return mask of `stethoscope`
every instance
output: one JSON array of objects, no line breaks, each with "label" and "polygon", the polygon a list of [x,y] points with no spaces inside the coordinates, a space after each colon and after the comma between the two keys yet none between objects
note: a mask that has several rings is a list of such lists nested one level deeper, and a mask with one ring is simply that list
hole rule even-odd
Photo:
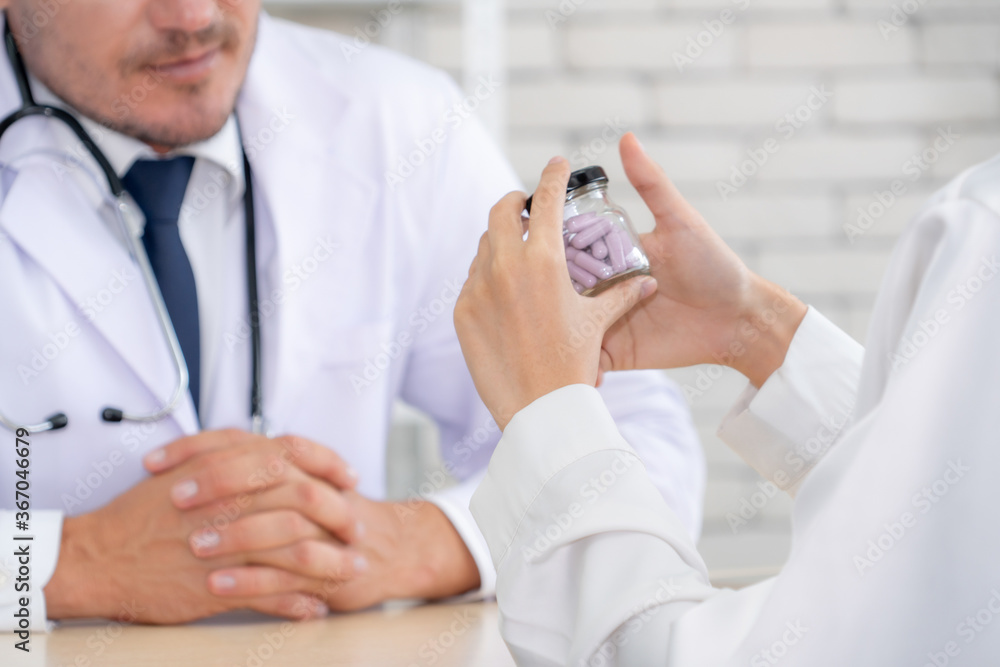
[{"label": "stethoscope", "polygon": [[[60,121],[70,128],[102,170],[114,200],[114,211],[132,255],[138,264],[158,318],[161,330],[168,343],[177,375],[176,385],[168,401],[156,411],[146,414],[131,413],[119,408],[109,407],[102,410],[101,419],[106,422],[157,422],[172,414],[189,388],[189,375],[182,351],[141,239],[142,213],[123,185],[107,158],[75,117],[62,108],[36,103],[31,91],[27,71],[5,16],[4,39],[8,56],[19,88],[22,106],[0,121],[0,138],[17,121],[30,116],[42,116]],[[243,151],[245,183],[244,203],[245,213],[247,278],[251,335],[251,412],[253,433],[262,434],[266,428],[262,407],[261,380],[261,344],[256,263],[255,222],[251,169],[245,151]],[[35,433],[65,428],[70,423],[65,413],[60,412],[52,415],[43,422],[31,425],[17,424],[0,413],[0,423],[13,432],[19,428]]]}]

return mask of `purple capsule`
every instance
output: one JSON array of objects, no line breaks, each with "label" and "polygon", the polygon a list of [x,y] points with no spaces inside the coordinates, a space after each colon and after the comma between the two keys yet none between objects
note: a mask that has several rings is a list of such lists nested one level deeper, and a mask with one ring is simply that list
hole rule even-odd
[{"label": "purple capsule", "polygon": [[587,212],[567,219],[564,224],[566,230],[572,233],[577,233],[599,221],[602,217],[593,212]]},{"label": "purple capsule", "polygon": [[585,269],[589,273],[594,275],[601,279],[606,279],[613,276],[614,272],[611,267],[587,253],[581,251],[573,258],[573,262]]},{"label": "purple capsule", "polygon": [[625,271],[628,269],[623,241],[620,235],[616,233],[609,233],[605,239],[608,248],[611,265],[616,275]]},{"label": "purple capsule", "polygon": [[606,244],[603,240],[599,240],[590,245],[590,251],[593,256],[598,259],[605,259],[608,255],[608,248]]},{"label": "purple capsule", "polygon": [[613,226],[611,221],[606,218],[602,218],[574,236],[571,241],[571,245],[576,248],[581,250],[587,248],[595,242],[605,237],[611,230]]},{"label": "purple capsule", "polygon": [[590,288],[594,287],[598,282],[598,278],[587,271],[575,263],[570,261],[567,264],[571,278],[585,287]]},{"label": "purple capsule", "polygon": [[582,285],[576,281],[572,279],[572,284],[577,293],[578,293],[582,294],[587,288]]},{"label": "purple capsule", "polygon": [[576,249],[571,246],[565,248],[566,259],[571,261],[575,259],[575,257],[583,251]]}]

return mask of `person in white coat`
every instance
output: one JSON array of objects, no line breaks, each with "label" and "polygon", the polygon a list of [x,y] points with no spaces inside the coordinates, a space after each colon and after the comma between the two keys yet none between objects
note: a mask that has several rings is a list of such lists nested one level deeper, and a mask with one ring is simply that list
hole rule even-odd
[{"label": "person in white coat", "polygon": [[[0,459],[0,628],[43,628],[47,619],[102,616],[146,623],[178,623],[241,607],[296,618],[366,607],[388,599],[492,594],[494,570],[467,503],[500,432],[475,392],[454,331],[452,310],[491,204],[518,182],[471,110],[496,87],[488,78],[466,98],[445,74],[372,45],[359,52],[350,38],[269,19],[255,0],[152,0],[124,3],[48,3],[31,0],[2,1],[37,100],[62,106],[78,117],[120,177],[168,159],[191,168],[175,222],[198,294],[181,314],[199,316],[199,402],[186,393],[176,410],[154,423],[107,422],[100,417],[106,406],[153,413],[167,402],[178,375],[136,262],[118,235],[98,165],[63,124],[36,116],[11,125],[0,144],[0,414],[22,426],[65,412],[67,428],[32,434],[22,446],[11,430],[0,428],[4,455]],[[698,533],[704,461],[678,388],[653,374],[635,373],[609,382],[604,391],[623,431],[659,477],[658,486],[694,537]],[[440,428],[443,464],[412,489],[410,501],[386,502],[386,442],[392,404],[398,397],[430,415]],[[250,435],[251,348],[241,145],[252,171],[261,326],[263,415],[274,438]],[[15,75],[0,57],[0,106],[5,115],[21,105]],[[14,551],[24,536],[33,537],[25,564]],[[14,496],[24,476],[29,500]]]},{"label": "person in white coat", "polygon": [[[532,208],[527,241],[522,241],[523,194],[513,193],[496,206],[455,312],[458,334],[477,387],[505,431],[471,505],[496,565],[502,633],[518,665],[659,665],[664,666],[993,665],[1000,654],[1000,535],[993,512],[1000,503],[1000,353],[1000,156],[968,170],[931,198],[899,242],[877,300],[866,349],[786,291],[748,271],[645,153],[633,135],[626,135],[620,146],[627,174],[656,217],[656,229],[641,239],[652,263],[652,278],[636,279],[592,300],[577,296],[565,273],[562,238],[563,190],[570,170],[560,158],[547,168]],[[714,589],[693,541],[659,494],[635,452],[622,437],[594,386],[600,374],[617,369],[677,367],[721,361],[747,375],[750,384],[721,425],[720,434],[757,472],[795,497],[792,551],[779,576],[738,591]],[[572,354],[553,354],[573,332],[596,331]],[[626,314],[611,327],[594,313]],[[603,492],[586,494],[597,479]]]}]

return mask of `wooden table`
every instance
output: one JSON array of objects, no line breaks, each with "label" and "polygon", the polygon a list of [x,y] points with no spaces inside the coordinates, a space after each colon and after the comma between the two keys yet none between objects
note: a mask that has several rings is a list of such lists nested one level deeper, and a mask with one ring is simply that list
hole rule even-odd
[{"label": "wooden table", "polygon": [[316,667],[513,667],[513,662],[497,630],[497,610],[494,603],[454,605],[441,604],[389,609],[330,617],[323,620],[300,623],[285,623],[271,618],[248,614],[232,615],[175,627],[125,626],[98,620],[63,624],[50,634],[32,633],[30,656],[14,649],[15,635],[0,633],[0,665],[7,667],[100,667]]}]

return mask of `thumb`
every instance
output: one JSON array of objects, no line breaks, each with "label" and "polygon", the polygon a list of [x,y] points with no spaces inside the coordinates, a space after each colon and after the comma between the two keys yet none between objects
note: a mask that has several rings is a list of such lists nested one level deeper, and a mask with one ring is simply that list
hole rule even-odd
[{"label": "thumb", "polygon": [[641,301],[654,293],[658,287],[655,279],[649,276],[640,276],[623,282],[592,298],[593,303],[592,308],[596,312],[593,319],[600,322],[605,331],[633,308]]},{"label": "thumb", "polygon": [[693,210],[667,176],[663,169],[649,156],[633,133],[627,133],[620,142],[620,151],[623,165],[630,182],[643,199],[646,205],[654,215],[657,225],[678,221],[684,213],[688,213]]}]

